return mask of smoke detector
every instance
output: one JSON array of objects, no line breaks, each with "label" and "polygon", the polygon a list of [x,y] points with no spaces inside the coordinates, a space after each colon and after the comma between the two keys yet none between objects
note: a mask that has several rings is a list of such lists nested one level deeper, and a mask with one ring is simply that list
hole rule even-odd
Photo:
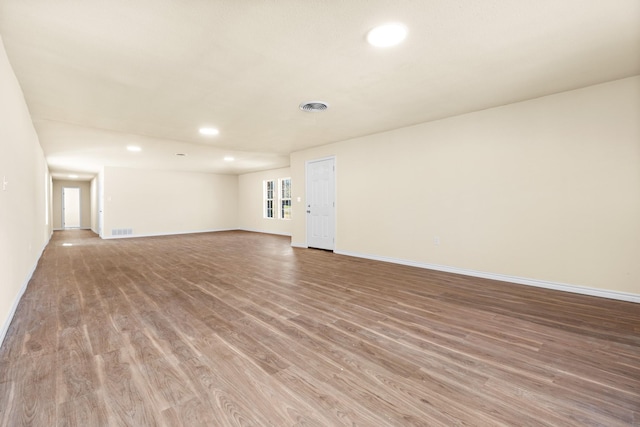
[{"label": "smoke detector", "polygon": [[299,108],[304,111],[309,112],[320,112],[324,111],[328,109],[328,104],[324,102],[320,101],[307,101],[309,102],[304,102],[299,105]]}]

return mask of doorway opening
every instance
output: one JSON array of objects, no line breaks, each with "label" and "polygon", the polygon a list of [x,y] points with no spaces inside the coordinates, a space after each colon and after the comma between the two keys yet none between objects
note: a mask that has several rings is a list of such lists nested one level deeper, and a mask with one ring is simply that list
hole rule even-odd
[{"label": "doorway opening", "polygon": [[80,188],[74,187],[63,187],[62,192],[63,203],[62,204],[62,228],[68,229],[81,228],[80,196]]}]

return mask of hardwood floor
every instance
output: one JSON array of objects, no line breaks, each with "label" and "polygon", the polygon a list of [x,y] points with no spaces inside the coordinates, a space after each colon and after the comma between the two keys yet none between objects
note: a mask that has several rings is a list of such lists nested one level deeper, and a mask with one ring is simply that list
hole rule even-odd
[{"label": "hardwood floor", "polygon": [[0,353],[0,425],[75,426],[303,426],[458,426],[619,426],[640,425],[640,305],[498,282],[342,256],[323,251],[290,248],[289,238],[244,232],[232,232],[103,241],[88,231],[55,232],[20,303]]}]

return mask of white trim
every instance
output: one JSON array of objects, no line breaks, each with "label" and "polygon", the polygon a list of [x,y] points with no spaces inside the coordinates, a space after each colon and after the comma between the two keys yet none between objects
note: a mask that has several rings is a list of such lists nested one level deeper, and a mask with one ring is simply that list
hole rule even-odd
[{"label": "white trim", "polygon": [[9,313],[5,321],[0,330],[0,346],[2,345],[14,316],[20,301],[25,292],[30,281],[37,267],[39,261],[44,251],[50,240],[52,233],[49,237],[41,249],[39,254],[25,280],[17,294],[9,311]]},{"label": "white trim", "polygon": [[267,234],[279,235],[284,236],[291,237],[291,233],[277,232],[265,230],[252,229],[246,228],[240,228],[236,230],[258,233]]},{"label": "white trim", "polygon": [[640,303],[640,294],[621,292],[574,285],[529,278],[472,270],[434,264],[424,263],[382,256],[345,251],[334,250],[334,253],[349,256],[416,267],[458,274],[489,279],[537,287],[592,296],[625,301],[629,302]]},{"label": "white trim", "polygon": [[126,235],[114,236],[110,235],[106,236],[101,236],[101,238],[105,240],[114,239],[138,238],[147,237],[154,237],[165,236],[180,235],[189,234],[206,233],[228,231],[235,231],[239,229],[235,228],[228,228],[226,229],[217,229],[199,230],[176,232],[157,233],[147,234],[138,234]]},{"label": "white trim", "polygon": [[92,230],[91,227],[75,227],[73,228],[53,228],[53,231],[57,231],[74,230]]},{"label": "white trim", "polygon": [[19,303],[27,288],[29,282],[35,269],[35,267],[30,273],[25,281],[21,287],[10,309],[9,314],[5,322],[0,331],[0,346],[1,346],[7,333],[16,311]]}]

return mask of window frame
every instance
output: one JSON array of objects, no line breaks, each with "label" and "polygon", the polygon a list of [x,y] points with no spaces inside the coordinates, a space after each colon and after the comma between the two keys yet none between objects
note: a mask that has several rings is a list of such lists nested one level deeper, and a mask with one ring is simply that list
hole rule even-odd
[{"label": "window frame", "polygon": [[277,192],[276,183],[277,181],[273,179],[263,180],[263,217],[266,219],[276,219],[274,207],[274,203],[276,200],[275,196]]},{"label": "window frame", "polygon": [[[291,179],[290,177],[286,177],[278,179],[278,211],[279,219],[286,220],[291,220],[292,206],[292,200]],[[288,202],[288,216],[285,216],[285,202]],[[285,195],[285,190],[288,190],[288,195]],[[285,189],[285,181],[288,184]]]}]

